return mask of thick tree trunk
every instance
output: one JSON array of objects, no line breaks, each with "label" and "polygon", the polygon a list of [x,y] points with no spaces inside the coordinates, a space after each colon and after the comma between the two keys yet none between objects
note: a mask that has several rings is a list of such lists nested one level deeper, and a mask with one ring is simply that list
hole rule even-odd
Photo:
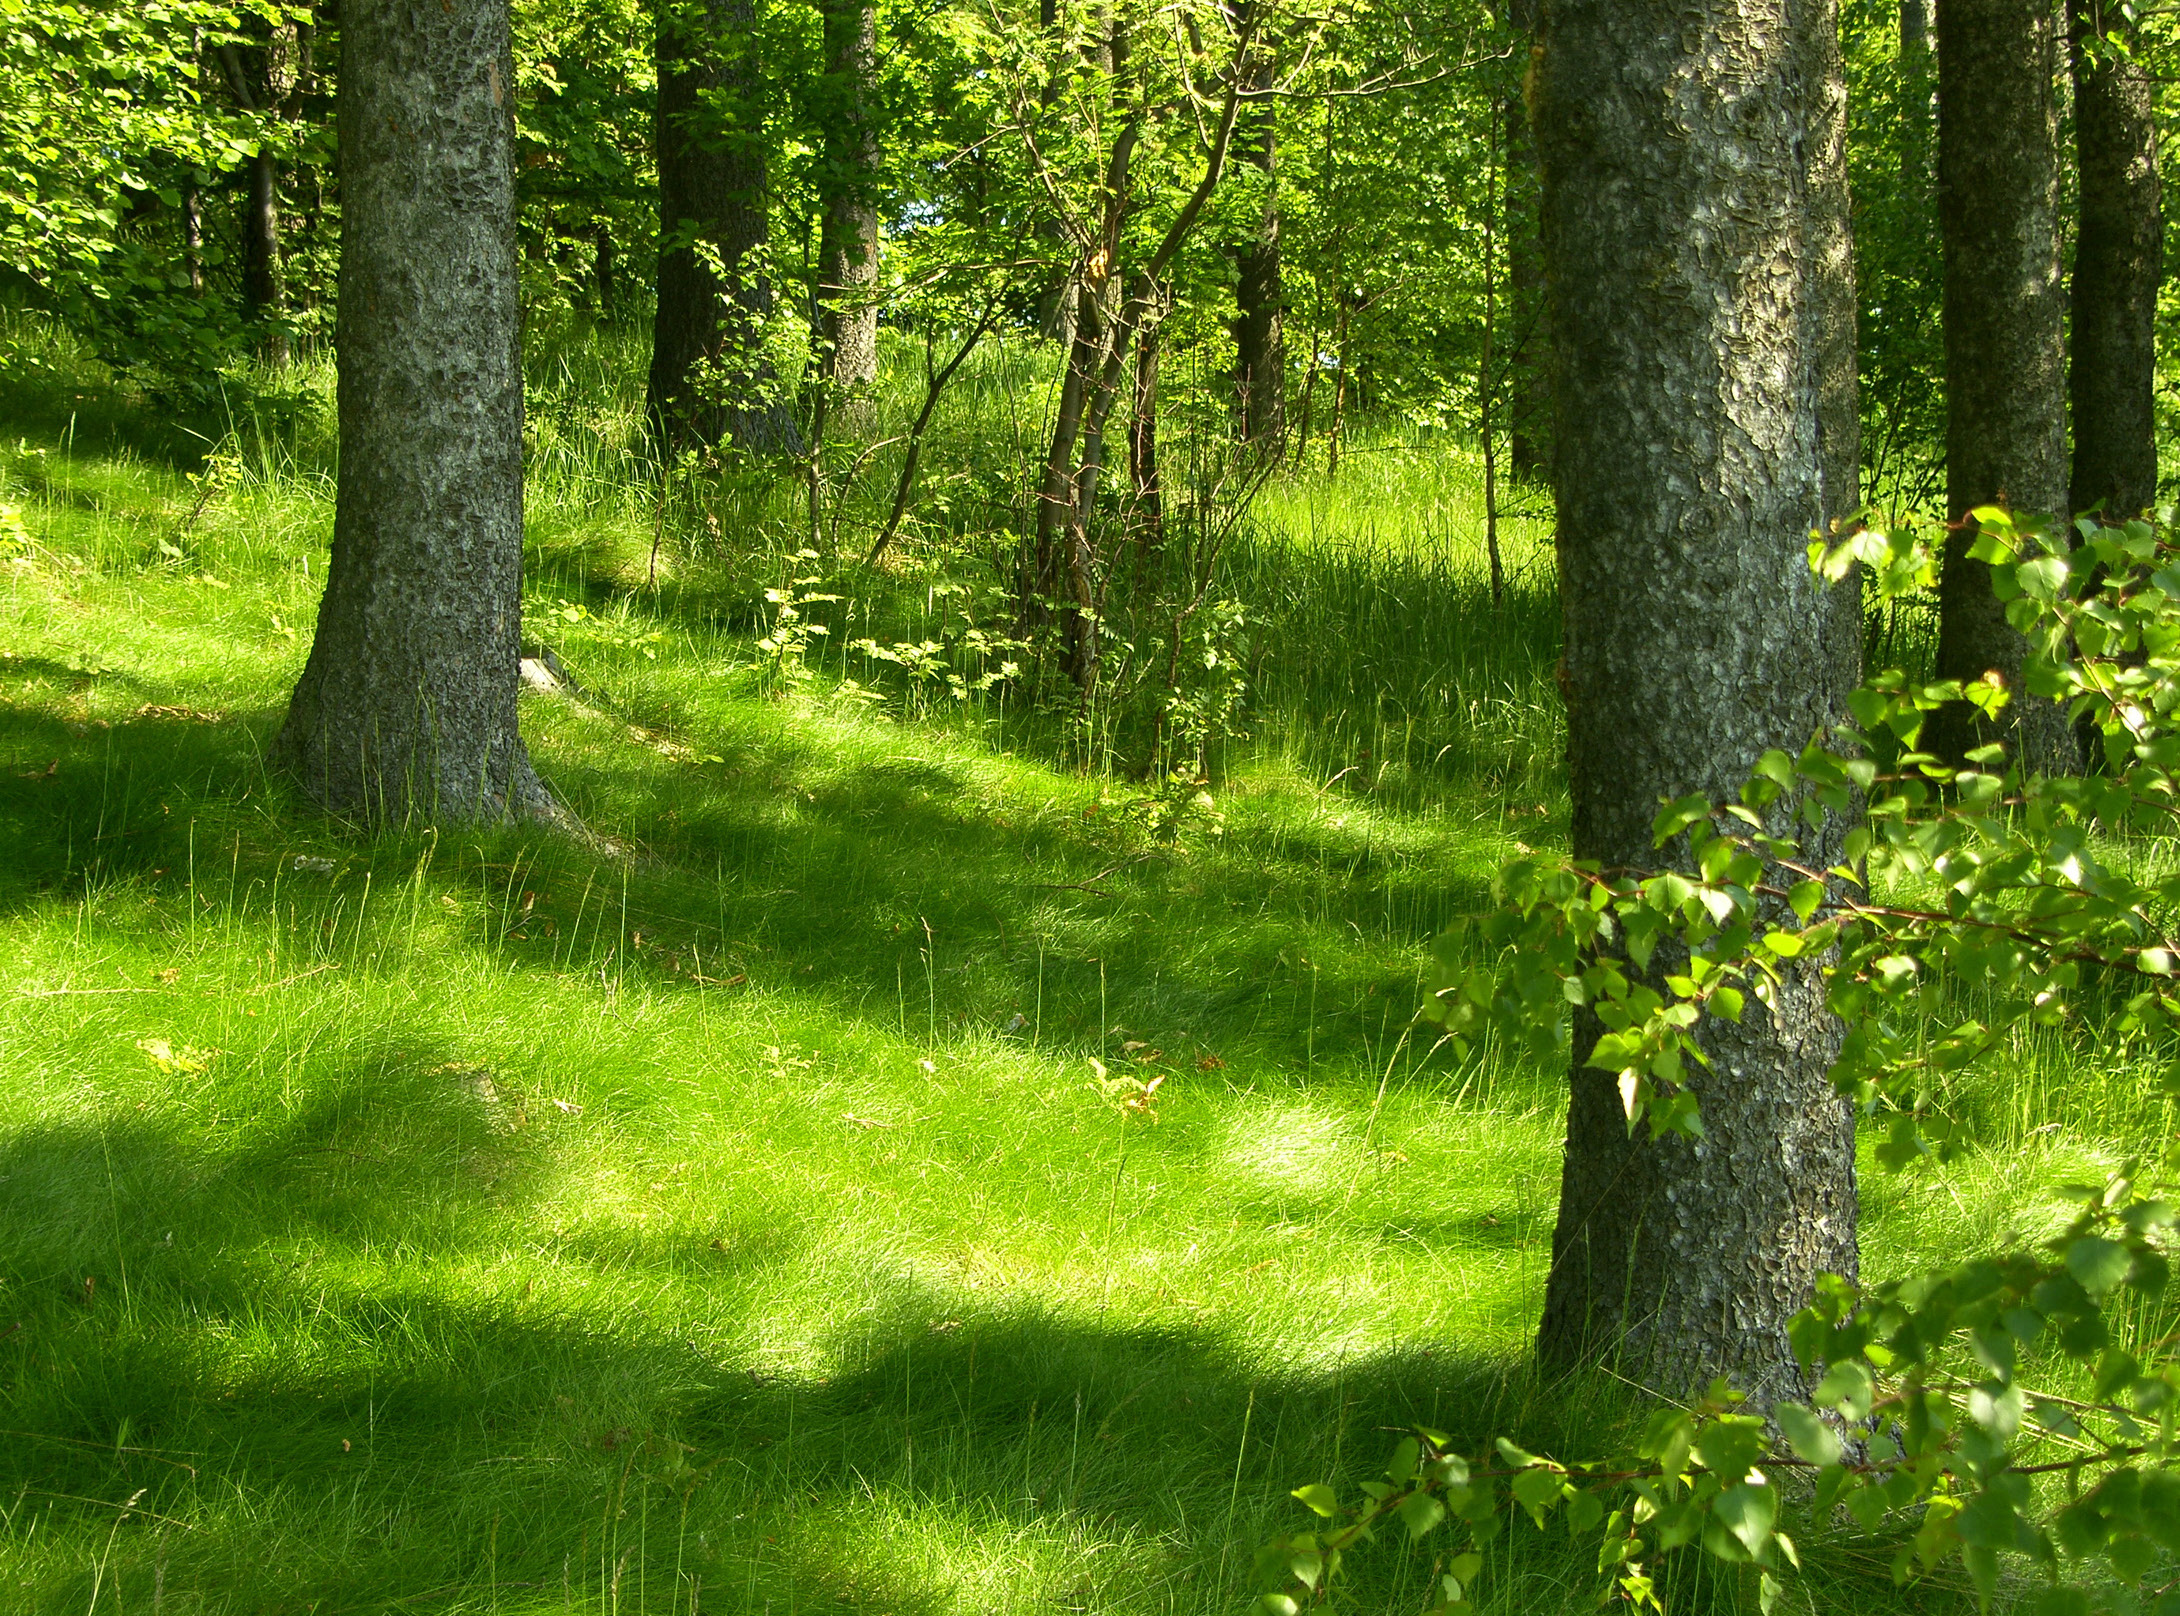
[{"label": "thick tree trunk", "polygon": [[[2063,289],[2058,265],[2055,75],[2058,60],[2055,11],[2049,0],[1939,0],[1939,207],[1944,256],[1943,322],[1946,363],[1948,516],[1956,520],[1987,502],[2065,517],[2067,500]],[[1956,759],[1975,746],[2002,739],[2033,769],[2068,773],[2078,766],[2077,745],[2058,705],[2028,697],[2020,684],[2026,639],[2007,622],[1987,565],[1968,557],[1976,526],[1971,522],[1948,533],[1940,591],[1939,676],[1967,681],[1995,670],[2016,698],[1993,727],[1963,701],[1934,714],[1927,739],[1933,751]]]},{"label": "thick tree trunk", "polygon": [[[1653,850],[1650,825],[1661,800],[1695,792],[1730,801],[1765,748],[1799,749],[1845,695],[1828,633],[1837,615],[1806,562],[1807,536],[1825,514],[1823,408],[1818,384],[1821,248],[1839,226],[1812,219],[1834,194],[1811,173],[1825,132],[1816,42],[1835,15],[1825,0],[1739,0],[1693,12],[1664,0],[1547,0],[1536,90],[1558,395],[1557,479],[1574,854],[1612,866],[1659,866],[1686,849]],[[1769,1011],[1752,999],[1742,1024],[1708,1023],[1699,1032],[1715,1065],[1692,1076],[1706,1132],[1702,1140],[1630,1134],[1612,1078],[1576,1064],[1560,1208],[1538,1349],[1550,1363],[1615,1352],[1629,1373],[1673,1393],[1728,1374],[1762,1404],[1806,1390],[1785,1331],[1822,1273],[1856,1271],[1853,1114],[1826,1077],[1840,1037],[1814,967],[1787,980]],[[1843,826],[1817,833],[1808,856],[1831,863]]]},{"label": "thick tree trunk", "polygon": [[352,0],[343,8],[343,75],[339,112],[343,213],[338,321],[340,462],[331,566],[315,639],[274,751],[283,765],[326,808],[376,824],[414,818],[468,821],[551,815],[552,803],[533,772],[517,726],[522,547],[522,389],[512,147],[512,65],[508,0]]},{"label": "thick tree trunk", "polygon": [[2154,322],[2162,265],[2161,201],[2151,79],[2139,58],[2098,57],[2086,48],[2091,36],[2121,30],[2132,35],[2109,0],[2070,0],[2080,212],[2071,289],[2072,341],[2069,380],[2073,433],[2070,502],[2077,513],[2101,502],[2107,517],[2135,516],[2156,502],[2157,468],[2153,401],[2155,377]]},{"label": "thick tree trunk", "polygon": [[649,412],[664,453],[718,443],[723,437],[754,453],[795,452],[800,438],[761,340],[772,299],[762,260],[768,237],[766,158],[761,138],[761,86],[754,60],[754,0],[663,0],[658,24],[656,141],[662,235],[669,244],[658,258],[654,348],[646,393]]},{"label": "thick tree trunk", "polygon": [[874,296],[878,274],[879,224],[876,200],[880,153],[872,111],[877,11],[875,0],[828,0],[823,10],[829,75],[835,87],[834,106],[826,127],[825,199],[821,234],[819,287],[824,376],[837,390],[865,389],[876,380],[878,311]]}]

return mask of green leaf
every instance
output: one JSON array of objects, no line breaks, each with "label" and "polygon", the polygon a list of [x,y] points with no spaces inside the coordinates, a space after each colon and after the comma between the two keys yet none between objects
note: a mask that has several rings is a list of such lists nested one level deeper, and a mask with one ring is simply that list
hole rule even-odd
[{"label": "green leaf", "polygon": [[2084,1590],[2073,1587],[2050,1587],[2041,1591],[2033,1606],[2034,1616],[2090,1616],[2092,1606],[2089,1596]]},{"label": "green leaf", "polygon": [[1653,823],[1654,844],[1661,846],[1696,822],[1708,819],[1712,810],[1710,800],[1702,794],[1694,794],[1679,799],[1662,808]]},{"label": "green leaf", "polygon": [[1847,1359],[1830,1365],[1815,1391],[1814,1398],[1820,1406],[1834,1408],[1848,1421],[1859,1421],[1868,1417],[1875,1395],[1874,1383],[1867,1367],[1859,1360]]},{"label": "green leaf", "polygon": [[1409,1494],[1398,1507],[1397,1512],[1413,1538],[1419,1538],[1437,1526],[1445,1517],[1447,1512],[1444,1504],[1434,1495],[1419,1490]]},{"label": "green leaf", "polygon": [[1713,1519],[1727,1531],[1751,1559],[1761,1559],[1767,1550],[1777,1514],[1777,1490],[1767,1484],[1743,1482],[1722,1491],[1712,1504]]},{"label": "green leaf", "polygon": [[2125,1246],[2096,1236],[2085,1236],[2072,1242],[2067,1248],[2066,1263],[2068,1271],[2092,1297],[2100,1297],[2125,1280],[2132,1257]]},{"label": "green leaf", "polygon": [[1406,1484],[1414,1475],[1421,1450],[1418,1441],[1413,1437],[1404,1438],[1397,1446],[1386,1470],[1387,1478],[1398,1484]]},{"label": "green leaf", "polygon": [[1296,1550],[1289,1558],[1288,1568],[1292,1575],[1306,1587],[1315,1591],[1323,1573],[1323,1557],[1320,1551],[1313,1549]]},{"label": "green leaf", "polygon": [[1809,1409],[1797,1404],[1779,1404],[1773,1414],[1798,1456],[1814,1464],[1827,1466],[1839,1463],[1843,1452],[1840,1436],[1823,1419]]},{"label": "green leaf", "polygon": [[1332,1518],[1337,1512],[1337,1497],[1332,1487],[1322,1484],[1311,1484],[1294,1490],[1292,1495],[1321,1517]]},{"label": "green leaf", "polygon": [[1559,1472],[1540,1466],[1521,1471],[1511,1482],[1510,1489],[1514,1497],[1538,1525],[1542,1526],[1545,1517],[1562,1499],[1564,1485]]}]

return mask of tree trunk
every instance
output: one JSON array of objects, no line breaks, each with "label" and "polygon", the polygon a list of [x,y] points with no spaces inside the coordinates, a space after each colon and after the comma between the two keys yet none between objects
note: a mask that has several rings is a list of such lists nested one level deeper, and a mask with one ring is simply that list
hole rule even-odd
[{"label": "tree trunk", "polygon": [[[1536,140],[1523,94],[1517,89],[1506,95],[1503,110],[1505,141],[1502,217],[1509,288],[1502,359],[1509,467],[1516,481],[1531,482],[1549,477],[1552,413],[1548,316],[1540,227]],[[1508,6],[1508,22],[1517,29],[1533,32],[1536,22],[1534,3]]]},{"label": "tree trunk", "polygon": [[339,112],[343,213],[337,334],[340,453],[333,551],[315,638],[274,753],[307,793],[328,809],[377,824],[416,818],[461,821],[550,816],[555,810],[533,771],[517,726],[522,547],[522,387],[512,145],[512,64],[508,0],[353,0],[343,9],[343,73]]},{"label": "tree trunk", "polygon": [[1910,199],[1928,199],[1933,179],[1931,168],[1932,100],[1934,85],[1931,40],[1932,0],[1900,0],[1898,65],[1901,120],[1900,152],[1904,193]]},{"label": "tree trunk", "polygon": [[1128,426],[1129,463],[1135,503],[1134,521],[1138,543],[1146,554],[1157,550],[1164,542],[1165,518],[1157,439],[1157,387],[1163,323],[1146,324],[1137,347],[1132,405]]},{"label": "tree trunk", "polygon": [[[1232,328],[1235,345],[1235,419],[1241,438],[1269,458],[1284,452],[1285,396],[1284,293],[1276,177],[1276,105],[1266,99],[1251,106],[1237,131],[1237,157],[1262,175],[1264,199],[1253,237],[1235,252],[1237,317]],[[1275,83],[1276,69],[1268,50],[1252,52],[1248,76],[1251,89],[1263,90]],[[1238,26],[1248,24],[1248,0],[1229,6]]]},{"label": "tree trunk", "polygon": [[768,236],[767,183],[753,0],[661,0],[657,45],[658,94],[655,130],[662,238],[670,244],[659,254],[653,354],[647,389],[648,410],[665,454],[725,440],[754,453],[790,453],[799,448],[799,435],[761,341],[772,298],[763,263]]},{"label": "tree trunk", "polygon": [[[270,363],[282,363],[287,357],[285,334],[276,323],[282,306],[279,211],[279,166],[272,147],[261,133],[259,146],[244,171],[242,187],[240,271],[244,323],[258,329],[261,355]],[[264,43],[245,48],[229,45],[220,48],[221,63],[236,103],[244,110],[270,118],[279,110],[291,83],[286,24],[268,24]]]},{"label": "tree trunk", "polygon": [[826,121],[825,192],[820,251],[820,295],[824,377],[838,390],[864,389],[876,381],[878,311],[874,296],[878,272],[879,224],[876,200],[880,153],[872,112],[877,10],[875,0],[828,0],[823,10],[829,77],[835,88],[834,104]]},{"label": "tree trunk", "polygon": [[[1955,520],[1988,502],[2066,517],[2067,488],[2063,303],[2057,228],[2055,14],[2049,0],[1939,0],[1939,208],[1944,257],[1943,313],[1946,379],[1948,515]],[[2004,740],[2032,770],[2069,773],[2078,766],[2078,749],[2060,706],[2028,697],[2019,684],[2027,641],[2007,622],[1987,565],[1968,556],[1976,528],[1971,522],[1948,533],[1940,588],[1939,677],[1972,682],[1994,669],[2016,697],[1995,726],[1962,701],[1935,713],[1926,739],[1932,750],[1956,760],[1978,745]]]},{"label": "tree trunk", "polygon": [[[1812,217],[1838,197],[1812,173],[1825,132],[1819,46],[1836,16],[1827,0],[1740,0],[1692,12],[1664,0],[1548,0],[1535,90],[1558,367],[1557,499],[1565,619],[1573,853],[1609,866],[1653,867],[1685,856],[1685,843],[1654,851],[1649,827],[1661,800],[1695,792],[1730,801],[1765,748],[1799,749],[1840,707],[1841,669],[1826,640],[1837,613],[1809,568],[1804,546],[1827,507],[1819,367],[1820,251],[1839,225]],[[1692,1075],[1706,1137],[1631,1135],[1611,1076],[1575,1066],[1560,1209],[1538,1350],[1556,1364],[1614,1351],[1631,1374],[1674,1394],[1727,1374],[1763,1405],[1807,1389],[1785,1331],[1821,1274],[1856,1271],[1853,1113],[1826,1077],[1840,1038],[1814,964],[1785,981],[1771,1010],[1752,998],[1743,1023],[1706,1022],[1698,1031],[1715,1067]],[[1832,863],[1844,828],[1833,823],[1804,842],[1808,858]],[[1583,1052],[1599,1029],[1576,1030]]]},{"label": "tree trunk", "polygon": [[[277,317],[282,303],[280,273],[277,163],[269,147],[261,147],[246,170],[246,200],[243,212],[242,292],[244,320],[254,325],[264,325]],[[267,339],[267,357],[274,357],[273,348],[285,346]]]},{"label": "tree trunk", "polygon": [[[1862,502],[1860,478],[1862,443],[1858,365],[1858,307],[1848,155],[1849,119],[1847,86],[1838,22],[1839,0],[1797,0],[1810,10],[1805,45],[1810,53],[1811,128],[1808,136],[1809,264],[1812,274],[1811,298],[1821,493],[1820,528],[1828,542],[1836,542]],[[1864,631],[1861,579],[1858,570],[1830,589],[1827,652],[1840,696],[1861,682]]]},{"label": "tree trunk", "polygon": [[606,220],[597,220],[592,227],[593,251],[593,288],[599,317],[608,324],[613,322],[617,312],[616,257],[610,225]]},{"label": "tree trunk", "polygon": [[193,170],[183,185],[182,210],[184,263],[188,286],[192,295],[201,297],[204,290],[203,263],[203,227],[202,190]]},{"label": "tree trunk", "polygon": [[2072,341],[2069,381],[2073,434],[2070,504],[2076,513],[2102,502],[2107,517],[2136,516],[2156,502],[2157,470],[2153,400],[2155,377],[2154,322],[2162,265],[2162,219],[2151,80],[2140,58],[2095,57],[2086,47],[2092,35],[2117,31],[2133,36],[2109,0],[2070,0],[2080,212],[2071,289]]}]

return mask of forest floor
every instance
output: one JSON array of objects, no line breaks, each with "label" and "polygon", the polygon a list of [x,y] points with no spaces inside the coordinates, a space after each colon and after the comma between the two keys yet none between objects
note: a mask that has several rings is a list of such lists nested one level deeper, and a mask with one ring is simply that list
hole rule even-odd
[{"label": "forest floor", "polygon": [[[0,1607],[25,1613],[524,1612],[1237,1612],[1249,1601],[1253,1545],[1298,1525],[1292,1487],[1369,1471],[1405,1422],[1573,1452],[1628,1415],[1607,1380],[1540,1381],[1524,1357],[1550,1250],[1563,1074],[1491,1058],[1460,1063],[1408,1030],[1429,941],[1514,848],[1563,836],[1536,524],[1514,530],[1532,604],[1519,634],[1480,606],[1475,538],[1399,525],[1469,477],[1462,462],[1353,470],[1340,500],[1299,481],[1268,493],[1250,543],[1288,592],[1264,628],[1258,703],[1204,814],[1165,824],[1142,783],[1053,762],[997,715],[912,714],[828,672],[768,679],[755,625],[647,583],[645,523],[556,483],[533,498],[531,605],[583,692],[523,698],[538,767],[612,849],[536,832],[355,835],[300,809],[261,764],[308,640],[332,518],[323,472],[187,462],[81,398],[0,422],[0,500],[22,514],[0,575],[0,1352]],[[1988,1147],[1950,1167],[1864,1175],[1865,1265],[1878,1275],[1953,1257],[2047,1214],[2054,1184],[2116,1157],[2056,1056],[1977,1111]],[[1586,1555],[1524,1525],[1495,1543],[1479,1594],[1493,1612],[1589,1609],[1598,1580]],[[1881,1549],[1820,1543],[1790,1609],[1949,1609],[1950,1591],[1891,1589]],[[1389,1541],[1356,1561],[1336,1609],[1422,1609],[1430,1561]],[[1339,700],[1291,683],[1311,615],[1352,623],[1365,596],[1378,617],[1342,641]],[[1695,1557],[1667,1570],[1675,1609],[1754,1609],[1753,1588]],[[1411,668],[1434,638],[1514,642],[1489,666],[1448,652],[1443,689]]]}]

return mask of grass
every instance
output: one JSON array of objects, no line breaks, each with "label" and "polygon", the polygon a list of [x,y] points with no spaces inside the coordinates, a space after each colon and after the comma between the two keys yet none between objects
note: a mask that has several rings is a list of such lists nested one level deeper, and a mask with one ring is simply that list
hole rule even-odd
[{"label": "grass", "polygon": [[[177,436],[53,360],[0,441],[0,499],[18,504],[33,540],[0,576],[0,952],[12,980],[0,1027],[0,1607],[27,1612],[1213,1612],[1244,1607],[1254,1543],[1295,1525],[1294,1485],[1368,1470],[1406,1421],[1574,1451],[1629,1413],[1609,1381],[1541,1382],[1526,1362],[1556,1199],[1562,1075],[1491,1057],[1462,1066],[1406,1030],[1427,943],[1517,844],[1559,837],[1552,591],[1534,515],[1509,528],[1516,587],[1496,619],[1480,585],[1471,475],[1455,449],[1352,454],[1341,484],[1278,485],[1224,551],[1222,580],[1257,616],[1248,732],[1223,758],[1216,822],[1165,824],[1129,770],[1080,767],[1056,719],[991,700],[921,704],[835,643],[788,681],[753,649],[765,579],[794,564],[793,498],[721,488],[741,526],[672,543],[650,588],[655,526],[630,449],[627,369],[571,349],[559,381],[535,375],[530,604],[587,694],[526,698],[526,730],[543,774],[623,855],[528,832],[353,835],[300,811],[260,763],[308,638],[330,525],[329,446],[235,431],[210,477]],[[1990,1096],[1986,1149],[1955,1168],[1865,1180],[1869,1269],[1942,1261],[2051,1208],[2052,1185],[2123,1149],[2092,1109]],[[843,625],[911,636],[982,563],[963,535],[923,532],[879,575],[830,562]],[[1494,1546],[1484,1590],[1494,1612],[1587,1609],[1595,1573],[1562,1539],[1520,1528]],[[1880,1552],[1840,1540],[1790,1597],[1808,1610],[1946,1609],[1944,1590],[1891,1591]],[[1340,1608],[1420,1609],[1429,1562],[1388,1548],[1355,1562]],[[994,455],[1020,380],[987,372],[945,422],[961,466]],[[1692,1557],[1670,1569],[1674,1608],[1753,1610],[1753,1588]],[[1162,1079],[1140,1111],[1098,1078]],[[2072,1050],[2026,1057],[2054,1091]]]}]

